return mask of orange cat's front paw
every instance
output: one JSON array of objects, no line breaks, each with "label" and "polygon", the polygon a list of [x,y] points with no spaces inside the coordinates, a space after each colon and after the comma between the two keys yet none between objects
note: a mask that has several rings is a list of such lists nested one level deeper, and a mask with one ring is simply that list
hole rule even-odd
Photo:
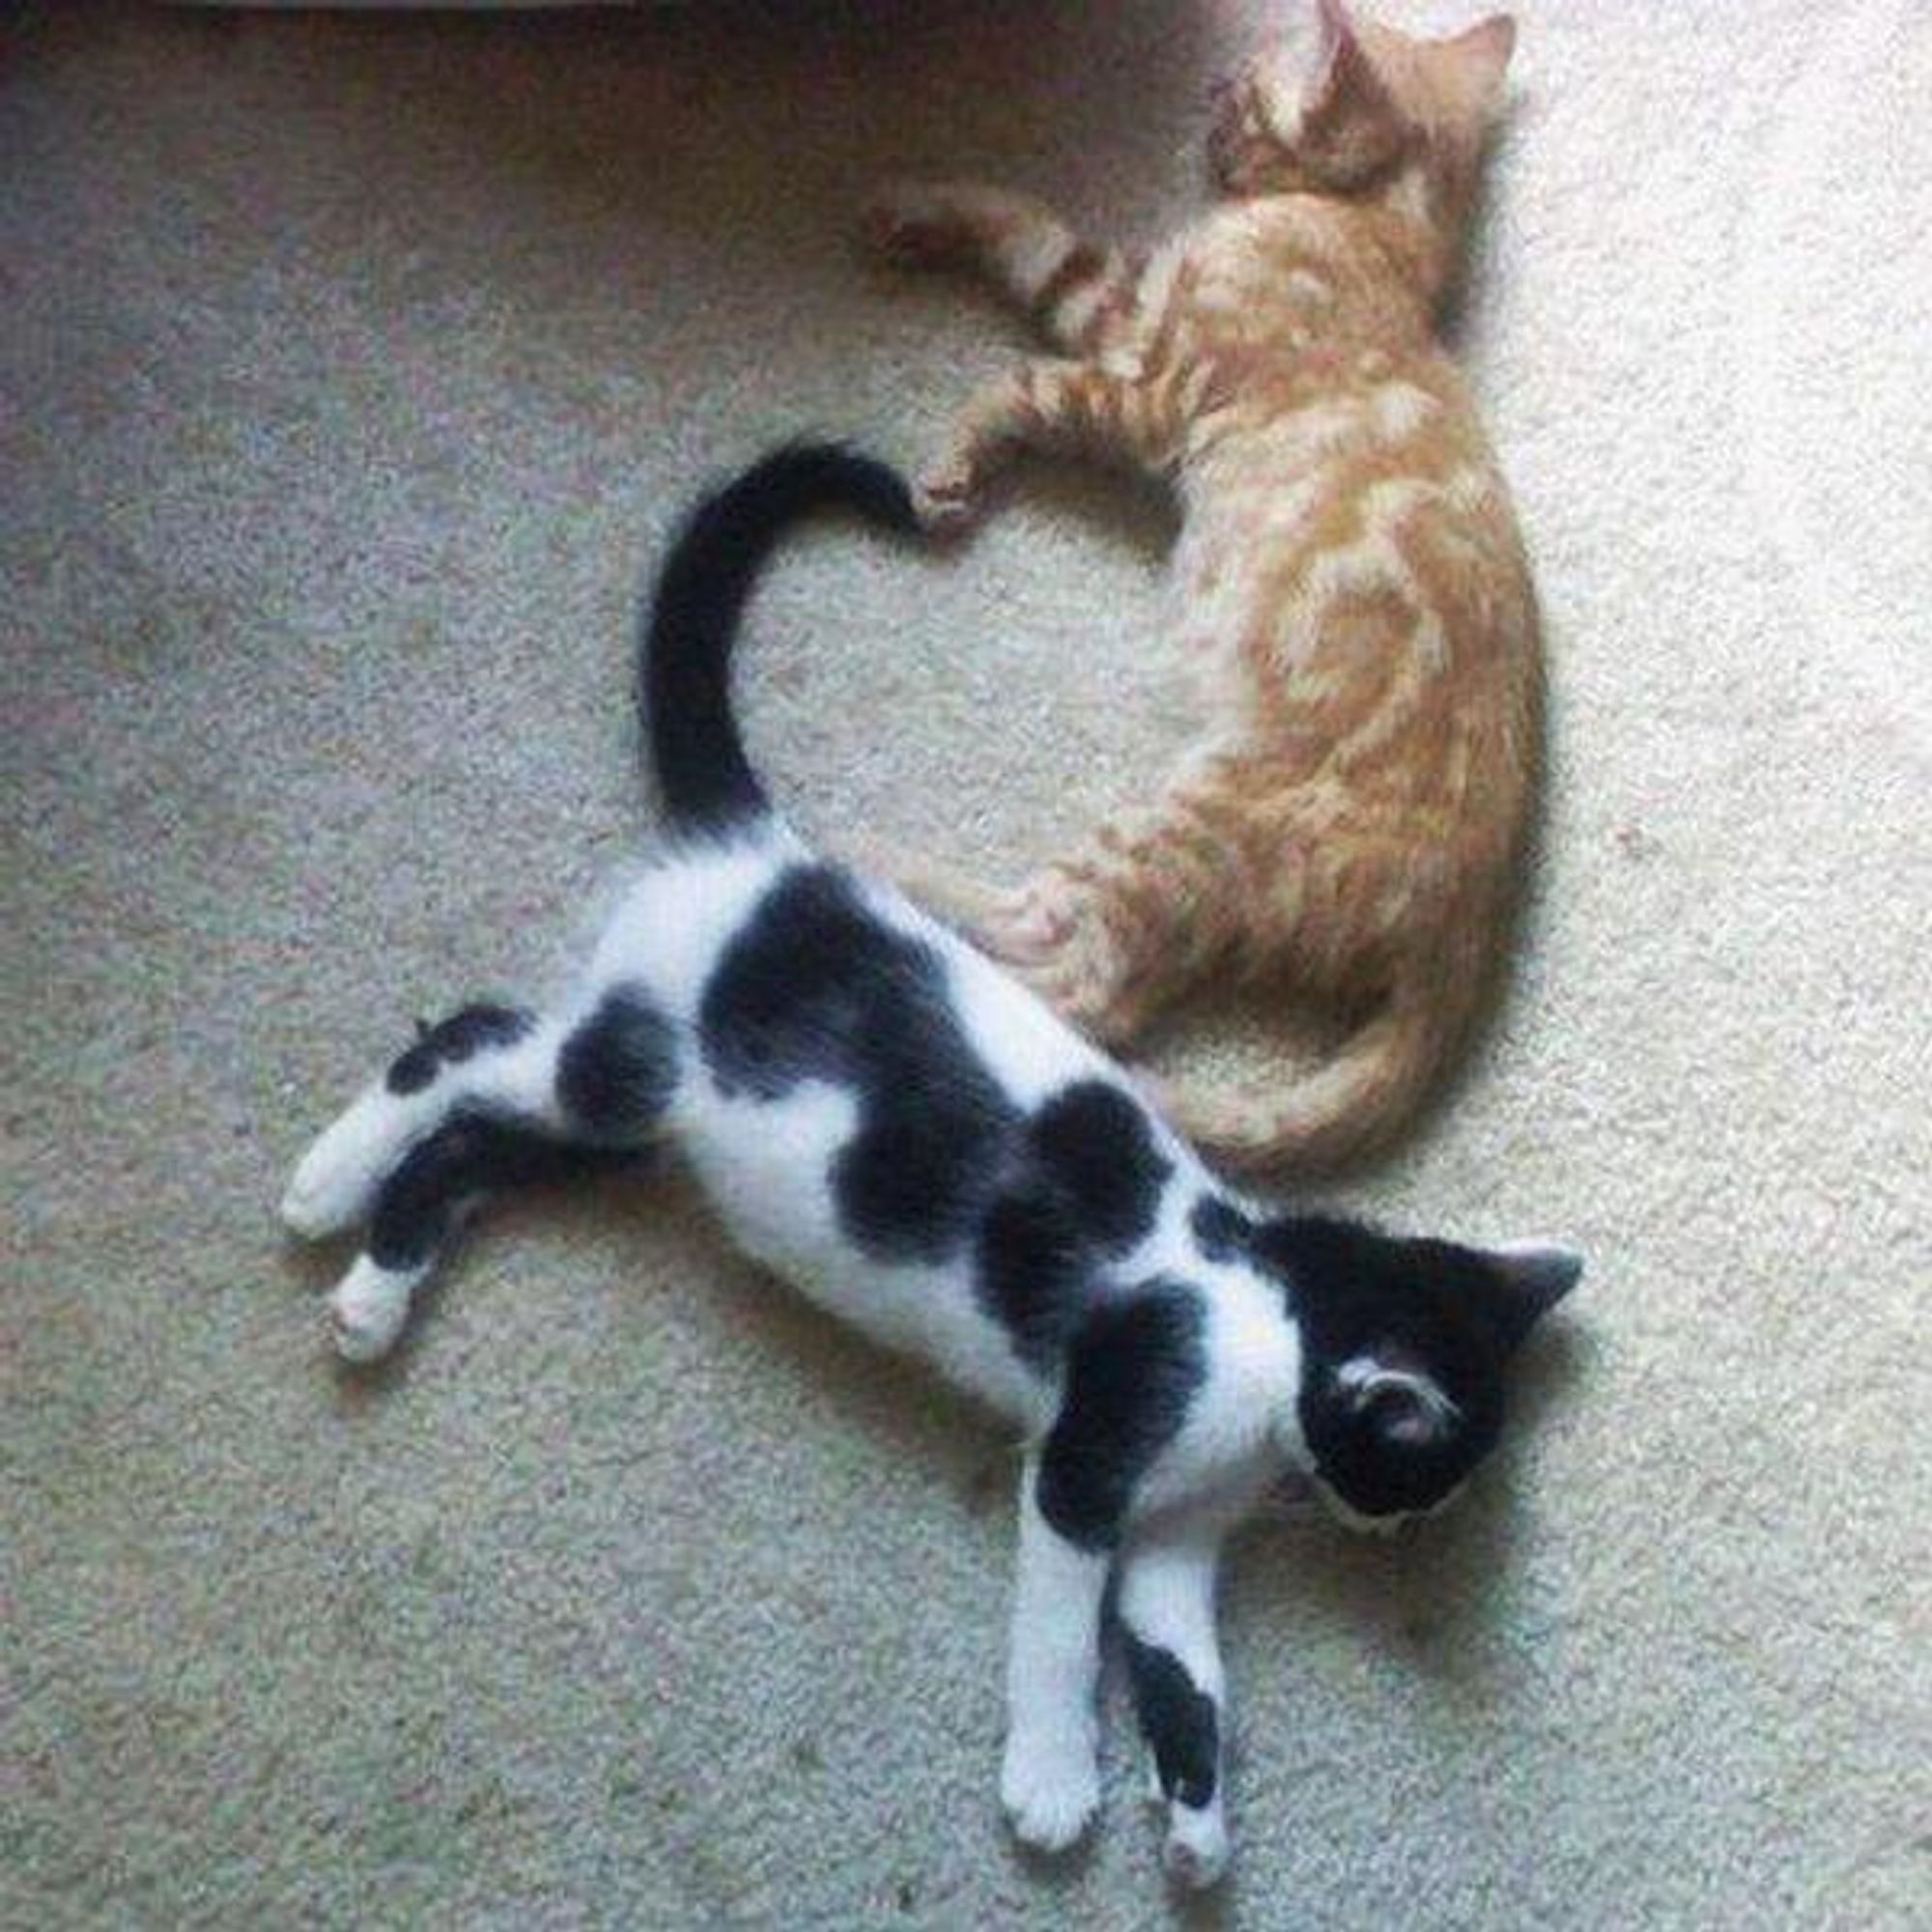
[{"label": "orange cat's front paw", "polygon": [[889,185],[867,206],[862,218],[864,237],[873,252],[904,267],[931,267],[956,259],[970,242],[970,230],[954,201],[942,190],[925,184],[905,183]]},{"label": "orange cat's front paw", "polygon": [[950,461],[928,469],[917,480],[913,492],[915,506],[923,526],[933,534],[944,536],[961,533],[974,523],[980,508],[979,481],[968,465]]}]

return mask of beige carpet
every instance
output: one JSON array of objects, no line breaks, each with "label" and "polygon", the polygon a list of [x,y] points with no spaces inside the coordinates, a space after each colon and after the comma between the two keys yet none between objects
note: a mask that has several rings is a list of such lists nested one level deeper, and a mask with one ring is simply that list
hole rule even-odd
[{"label": "beige carpet", "polygon": [[[849,252],[849,208],[883,167],[991,170],[1138,237],[1194,204],[1202,89],[1272,5],[776,5],[491,21],[17,7],[0,27],[0,418],[6,1017],[0,1920],[8,1926],[1158,1925],[1174,1916],[1118,1723],[1096,1843],[1058,1870],[1014,1856],[993,1803],[1012,1464],[987,1424],[797,1306],[729,1257],[677,1183],[531,1202],[491,1222],[391,1371],[339,1375],[321,1345],[327,1261],[285,1250],[269,1210],[297,1150],[424,1011],[547,979],[595,883],[639,829],[622,691],[635,587],[694,484],[800,427],[844,431],[907,461],[1019,332],[956,288],[895,283]],[[1463,334],[1541,564],[1555,688],[1553,774],[1534,914],[1508,1004],[1449,1105],[1347,1198],[1411,1226],[1575,1238],[1592,1257],[1585,1290],[1529,1367],[1520,1444],[1460,1514],[1386,1548],[1299,1518],[1258,1525],[1232,1571],[1225,1629],[1236,1702],[1236,1876],[1202,1920],[1255,1927],[1923,1925],[1932,1888],[1927,1316],[1931,412],[1932,18],[1916,0],[1524,0],[1518,112],[1499,153]],[[1035,475],[979,543],[941,566],[829,530],[800,549],[762,602],[746,671],[758,752],[801,819],[834,837],[873,829],[1007,867],[1142,787],[1175,726],[1152,638],[1164,514],[1116,486]]]}]

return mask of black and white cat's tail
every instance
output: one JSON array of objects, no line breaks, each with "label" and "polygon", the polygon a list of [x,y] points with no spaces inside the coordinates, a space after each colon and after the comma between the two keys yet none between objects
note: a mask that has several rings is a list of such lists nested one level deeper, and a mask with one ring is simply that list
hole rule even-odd
[{"label": "black and white cat's tail", "polygon": [[647,759],[657,781],[668,824],[674,832],[712,833],[768,812],[769,797],[747,756],[731,701],[731,653],[742,613],[763,563],[789,526],[824,509],[848,508],[875,526],[902,533],[916,533],[919,524],[906,482],[882,462],[837,445],[802,441],[779,447],[699,502],[680,526],[662,569],[641,641],[636,691]]}]

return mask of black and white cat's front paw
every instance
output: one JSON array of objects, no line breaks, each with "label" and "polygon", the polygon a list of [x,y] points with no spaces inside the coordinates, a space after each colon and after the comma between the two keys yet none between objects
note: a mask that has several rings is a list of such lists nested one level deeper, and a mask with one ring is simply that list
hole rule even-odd
[{"label": "black and white cat's front paw", "polygon": [[1226,1871],[1232,1847],[1222,1809],[1218,1802],[1197,1809],[1177,1802],[1169,1807],[1167,1833],[1161,1861],[1168,1876],[1176,1885],[1188,1889],[1205,1889],[1216,1884]]},{"label": "black and white cat's front paw", "polygon": [[346,1361],[362,1365],[381,1359],[392,1350],[408,1319],[412,1293],[426,1270],[384,1268],[366,1255],[357,1260],[327,1298],[330,1336],[338,1354]]},{"label": "black and white cat's front paw", "polygon": [[1098,1772],[1092,1740],[1077,1726],[1056,1732],[1030,1730],[1010,1734],[1005,1749],[1001,1780],[1001,1802],[1015,1835],[1029,1847],[1049,1853],[1069,1848],[1084,1833],[1097,1809],[1099,1795]]},{"label": "black and white cat's front paw", "polygon": [[1172,1883],[1183,1889],[1204,1890],[1218,1883],[1227,1869],[1233,1848],[1219,1794],[1198,1806],[1168,1796],[1154,1758],[1147,1760],[1145,1796],[1149,1804],[1161,1810],[1167,1823],[1162,1851],[1162,1867]]}]

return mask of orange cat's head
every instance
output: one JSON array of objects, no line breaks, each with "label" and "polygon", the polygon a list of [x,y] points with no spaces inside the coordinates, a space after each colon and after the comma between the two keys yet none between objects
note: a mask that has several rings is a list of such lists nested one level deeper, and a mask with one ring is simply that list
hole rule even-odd
[{"label": "orange cat's head", "polygon": [[1317,0],[1314,44],[1270,47],[1253,60],[1226,88],[1209,133],[1209,159],[1217,186],[1232,197],[1311,192],[1369,199],[1412,195],[1416,211],[1446,227],[1459,222],[1465,212],[1486,129],[1499,107],[1516,28],[1510,15],[1496,14],[1450,39],[1421,40],[1346,14],[1341,0]]}]

